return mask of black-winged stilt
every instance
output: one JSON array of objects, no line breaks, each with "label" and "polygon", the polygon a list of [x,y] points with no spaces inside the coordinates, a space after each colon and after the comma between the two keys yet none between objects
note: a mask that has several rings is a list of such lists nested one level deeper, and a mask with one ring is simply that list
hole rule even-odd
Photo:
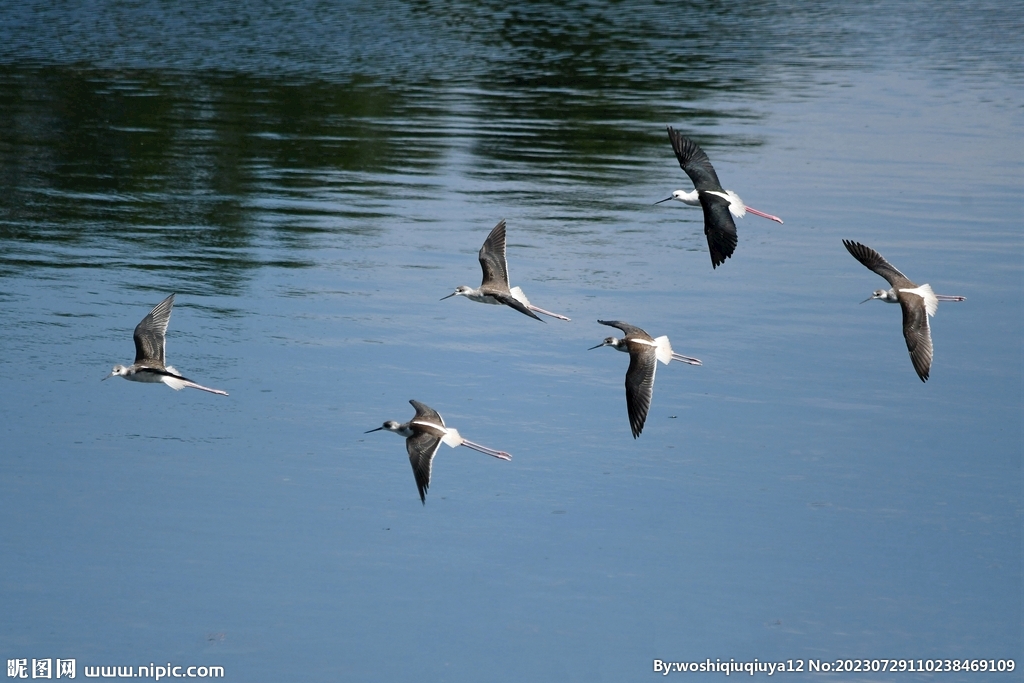
[{"label": "black-winged stilt", "polygon": [[225,391],[214,389],[200,385],[180,375],[176,369],[165,363],[166,334],[175,295],[171,294],[151,310],[135,328],[133,336],[136,352],[135,362],[129,366],[115,365],[110,374],[103,380],[113,376],[119,376],[131,381],[150,383],[163,383],[177,391],[189,387],[220,395],[229,395]]},{"label": "black-winged stilt", "polygon": [[737,194],[730,190],[724,190],[707,155],[696,143],[682,135],[669,126],[668,133],[672,146],[681,167],[694,184],[694,191],[675,190],[671,196],[656,203],[660,203],[674,199],[690,206],[701,206],[704,214],[705,232],[714,269],[733,254],[737,243],[737,231],[732,216],[742,217],[748,212],[781,223],[780,218],[746,206]]},{"label": "black-winged stilt", "polygon": [[642,432],[652,398],[657,362],[668,364],[672,359],[694,365],[702,365],[701,360],[674,353],[667,336],[661,336],[655,339],[642,329],[623,322],[597,320],[602,324],[618,328],[626,334],[624,338],[607,337],[602,343],[588,350],[609,346],[630,355],[630,363],[625,376],[625,385],[627,408],[631,428],[634,439]]},{"label": "black-winged stilt", "polygon": [[491,449],[463,438],[456,429],[447,427],[442,418],[435,410],[416,400],[409,400],[410,404],[415,408],[416,413],[412,420],[406,423],[387,421],[381,427],[367,431],[367,433],[383,430],[391,431],[406,438],[406,446],[422,503],[425,505],[425,496],[430,483],[432,461],[442,442],[454,448],[461,445],[502,460],[511,460],[511,455],[505,452]]},{"label": "black-winged stilt", "polygon": [[482,285],[476,290],[467,286],[460,286],[451,294],[441,299],[442,300],[455,296],[465,296],[473,301],[490,304],[504,304],[536,319],[541,320],[534,312],[538,312],[564,321],[570,318],[533,306],[519,287],[509,288],[508,269],[506,255],[505,220],[501,220],[492,230],[484,242],[479,252],[479,259],[483,273]]},{"label": "black-winged stilt", "polygon": [[903,315],[903,332],[914,367],[922,382],[928,381],[933,355],[933,348],[928,317],[935,315],[939,301],[964,301],[966,297],[951,295],[935,295],[928,284],[918,286],[888,262],[876,251],[862,244],[844,239],[843,244],[850,253],[866,267],[884,278],[892,287],[888,290],[875,290],[871,296],[860,303],[876,299],[889,303],[900,303]]}]

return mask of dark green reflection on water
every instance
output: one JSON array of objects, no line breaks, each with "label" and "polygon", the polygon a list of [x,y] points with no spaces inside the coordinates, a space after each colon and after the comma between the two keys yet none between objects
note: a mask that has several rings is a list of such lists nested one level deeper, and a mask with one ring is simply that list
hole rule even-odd
[{"label": "dark green reflection on water", "polygon": [[[725,116],[756,116],[753,109],[727,112],[712,99],[742,89],[748,98],[766,90],[765,63],[777,49],[748,39],[763,19],[759,4],[737,16],[713,6],[691,10],[694,22],[674,22],[672,6],[605,3],[559,7],[548,4],[396,3],[370,9],[359,3],[307,4],[255,11],[216,2],[192,7],[103,5],[58,11],[30,2],[0,9],[0,275],[38,267],[187,268],[212,281],[231,284],[262,265],[301,266],[311,263],[316,234],[376,235],[402,216],[401,198],[431,198],[460,174],[521,182],[538,194],[553,180],[565,184],[614,185],[665,148],[664,124],[707,126]],[[706,27],[734,23],[731,44]]]},{"label": "dark green reflection on water", "polygon": [[[302,249],[302,235],[320,232],[374,232],[372,217],[392,216],[389,200],[410,188],[410,178],[436,178],[450,171],[441,167],[451,148],[462,145],[471,151],[474,167],[507,178],[526,172],[539,184],[556,171],[561,177],[590,183],[615,182],[605,169],[609,160],[637,161],[653,145],[664,146],[660,125],[646,126],[637,121],[665,121],[669,113],[643,102],[616,102],[613,92],[551,89],[453,91],[443,86],[398,87],[361,78],[342,82],[260,77],[237,74],[179,74],[157,71],[111,71],[68,67],[0,67],[0,118],[5,122],[0,161],[0,238],[6,246],[0,260],[0,273],[38,266],[69,267],[189,268],[240,273],[269,262],[254,246],[260,242]],[[290,251],[271,257],[278,265],[304,265],[307,257]]]},{"label": "dark green reflection on water", "polygon": [[[431,174],[443,150],[432,138],[396,135],[388,121],[418,119],[437,115],[422,104],[413,104],[391,89],[364,83],[328,84],[320,81],[297,84],[237,75],[215,75],[201,79],[155,72],[112,72],[58,67],[36,68],[0,68],[0,116],[5,129],[0,146],[0,181],[5,189],[0,202],[0,238],[6,246],[0,260],[4,271],[37,265],[82,267],[111,265],[110,257],[132,267],[161,267],[143,258],[160,254],[164,266],[173,267],[176,258],[186,258],[192,267],[243,270],[265,263],[248,250],[267,225],[260,217],[269,210],[259,202],[274,201],[271,212],[285,218],[272,221],[271,231],[319,231],[316,221],[287,219],[318,213],[315,202],[305,209],[295,197],[350,182],[362,194],[374,194],[366,178],[397,171]],[[47,251],[47,244],[96,251],[95,258],[63,258],[64,251]],[[332,230],[346,230],[343,219]],[[341,219],[345,208],[333,207]],[[129,249],[131,258],[117,255]]]},{"label": "dark green reflection on water", "polygon": [[[227,283],[264,264],[300,267],[311,263],[315,236],[328,233],[371,238],[409,215],[401,199],[451,195],[461,174],[532,194],[541,201],[565,201],[565,196],[541,199],[550,186],[627,187],[640,169],[666,155],[665,124],[700,131],[702,145],[715,145],[723,120],[758,119],[781,89],[805,89],[854,65],[887,60],[901,44],[879,29],[870,5],[824,9],[815,3],[521,3],[415,2],[374,4],[299,2],[284,9],[217,3],[166,5],[109,3],[57,10],[44,3],[10,3],[0,12],[0,275],[37,267],[191,268]],[[949,12],[910,14],[900,36],[948,35]],[[717,144],[759,144],[749,134]]]}]

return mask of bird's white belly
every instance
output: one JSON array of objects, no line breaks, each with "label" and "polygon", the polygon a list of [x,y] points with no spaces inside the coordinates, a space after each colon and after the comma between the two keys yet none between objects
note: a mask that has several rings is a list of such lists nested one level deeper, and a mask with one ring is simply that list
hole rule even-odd
[{"label": "bird's white belly", "polygon": [[465,296],[467,296],[470,300],[481,303],[496,305],[501,305],[501,302],[494,298],[489,295],[483,294],[469,294]]},{"label": "bird's white belly", "polygon": [[729,202],[729,211],[734,217],[743,218],[746,213],[746,206],[737,194],[729,189],[722,192],[710,190],[707,193],[723,198]]},{"label": "bird's white belly", "polygon": [[673,350],[670,344],[668,337],[663,335],[655,338],[654,343],[656,351],[656,356],[657,360],[666,365],[672,360]]},{"label": "bird's white belly", "polygon": [[146,383],[163,383],[163,376],[147,372],[137,372],[131,374],[125,375],[124,378],[131,381]]},{"label": "bird's white belly", "polygon": [[462,444],[464,440],[456,429],[452,428],[446,428],[446,434],[442,438],[442,442],[453,448]]},{"label": "bird's white belly", "polygon": [[532,306],[525,294],[520,287],[516,286],[511,288],[510,292],[512,297],[524,305],[528,307]]},{"label": "bird's white belly", "polygon": [[921,297],[924,301],[926,309],[928,315],[934,316],[937,310],[938,300],[929,284],[924,284],[914,288],[908,288],[900,289],[900,292],[913,294]]}]

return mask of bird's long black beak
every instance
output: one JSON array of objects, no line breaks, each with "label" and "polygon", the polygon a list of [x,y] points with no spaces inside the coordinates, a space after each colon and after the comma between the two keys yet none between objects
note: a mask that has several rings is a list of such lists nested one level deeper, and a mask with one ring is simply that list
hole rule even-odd
[{"label": "bird's long black beak", "polygon": [[593,350],[607,345],[606,343],[602,342],[602,343],[588,349],[589,350]]},{"label": "bird's long black beak", "polygon": [[862,304],[875,298],[876,297],[873,296],[869,297],[863,301],[862,301],[858,303]]},{"label": "bird's long black beak", "polygon": [[674,198],[674,197],[671,196],[665,199],[661,200],[660,200],[654,203],[656,205],[670,200]]},{"label": "bird's long black beak", "polygon": [[369,433],[377,431],[380,431],[384,429],[384,427],[383,426],[378,428],[369,430],[363,433]]},{"label": "bird's long black beak", "polygon": [[442,301],[448,298],[450,298],[456,295],[458,293],[454,292],[453,293],[441,298]]}]

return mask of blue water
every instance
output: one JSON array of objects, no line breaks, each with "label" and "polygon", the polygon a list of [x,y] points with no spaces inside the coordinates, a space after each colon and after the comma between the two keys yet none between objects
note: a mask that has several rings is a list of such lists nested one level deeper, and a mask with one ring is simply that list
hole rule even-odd
[{"label": "blue water", "polygon": [[[223,665],[226,680],[624,681],[654,677],[652,660],[1021,659],[1022,238],[1024,203],[1024,25],[1014,3],[973,3],[957,10],[883,2],[827,11],[810,2],[681,8],[666,4],[552,7],[431,3],[237,8],[224,2],[172,6],[92,2],[71,11],[30,3],[0,9],[0,610],[0,651],[8,659],[75,658],[78,666]],[[665,125],[673,125],[703,145],[725,185],[786,224],[742,218],[736,255],[713,271],[698,209],[654,202],[689,184],[668,147]],[[902,340],[898,307],[859,302],[884,283],[847,254],[842,238],[871,245],[915,281],[968,300],[941,305],[932,325],[936,356],[927,385],[917,380]],[[593,347],[612,331],[596,319],[625,319],[705,364],[661,366],[643,436],[631,438],[622,386],[627,356]],[[412,417],[411,397],[434,407],[467,438],[514,454],[511,463],[443,446],[422,506],[401,439],[369,428]],[[99,379],[132,357],[132,328],[168,292],[178,293],[167,340],[168,360],[187,376],[231,396]],[[476,251],[498,219],[507,219],[510,276],[537,305],[573,318],[541,324],[511,310],[441,297],[480,280]],[[1019,674],[833,674],[844,681],[1011,680]]]}]

